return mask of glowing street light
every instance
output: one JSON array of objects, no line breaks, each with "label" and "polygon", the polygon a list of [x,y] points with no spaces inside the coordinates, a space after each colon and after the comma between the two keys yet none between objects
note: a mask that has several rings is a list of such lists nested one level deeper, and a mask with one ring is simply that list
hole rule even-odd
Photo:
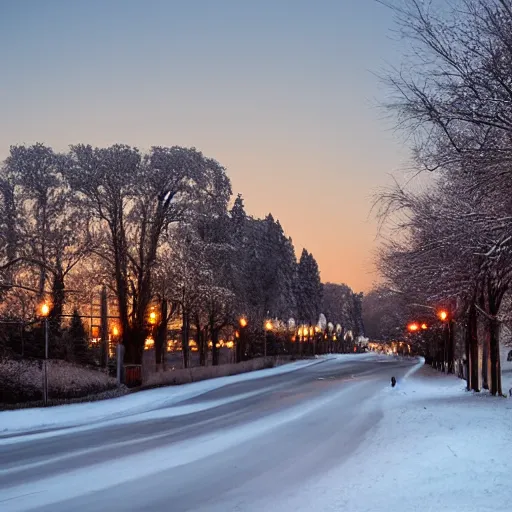
[{"label": "glowing street light", "polygon": [[272,331],[273,327],[273,325],[271,321],[269,320],[267,320],[264,325],[266,332],[264,344],[264,356],[266,359],[267,353],[267,346],[268,336],[271,331]]},{"label": "glowing street light", "polygon": [[415,332],[419,330],[419,327],[417,323],[412,323],[408,325],[408,330],[411,332]]},{"label": "glowing street light", "polygon": [[421,328],[423,330],[427,330],[428,328],[427,324],[426,323],[422,323]]},{"label": "glowing street light", "polygon": [[446,310],[441,310],[440,312],[439,310],[438,317],[439,317],[441,321],[446,321],[448,317],[448,314]]},{"label": "glowing street light", "polygon": [[244,328],[248,325],[247,319],[245,317],[241,317],[239,321],[241,327]]},{"label": "glowing street light", "polygon": [[112,331],[113,336],[117,337],[119,334],[119,329],[118,327],[114,325]]},{"label": "glowing street light", "polygon": [[48,318],[50,310],[50,306],[45,301],[40,308],[41,314],[44,318],[45,345],[45,356],[43,368],[43,398],[44,406],[47,406],[48,402],[48,383],[47,366],[49,343],[49,339]]}]

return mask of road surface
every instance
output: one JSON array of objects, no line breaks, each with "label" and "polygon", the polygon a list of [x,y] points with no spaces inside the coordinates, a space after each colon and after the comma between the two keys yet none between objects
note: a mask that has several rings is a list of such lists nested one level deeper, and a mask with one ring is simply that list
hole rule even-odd
[{"label": "road surface", "polygon": [[[204,511],[227,512],[234,511],[286,510],[287,496],[307,484],[309,478],[341,466],[370,434],[382,416],[378,397],[393,375],[399,380],[418,362],[413,360],[378,359],[371,355],[329,360],[289,373],[229,385],[178,404],[189,406],[190,414],[171,416],[173,406],[155,413],[155,417],[138,421],[137,416],[118,424],[100,423],[87,430],[65,429],[46,435],[0,439],[0,508],[1,512],[32,510],[40,512],[131,511]],[[313,497],[311,507],[316,508]]]}]

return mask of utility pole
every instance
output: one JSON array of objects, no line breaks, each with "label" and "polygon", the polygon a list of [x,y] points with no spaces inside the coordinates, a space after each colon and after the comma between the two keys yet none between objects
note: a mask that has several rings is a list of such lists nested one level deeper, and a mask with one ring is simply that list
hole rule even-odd
[{"label": "utility pole", "polygon": [[108,369],[109,348],[108,345],[108,310],[107,295],[106,286],[103,286],[101,293],[101,332],[102,358],[102,366]]},{"label": "utility pole", "polygon": [[47,368],[49,351],[49,334],[48,317],[50,312],[50,308],[48,304],[44,303],[41,306],[41,314],[44,318],[44,326],[45,348],[45,355],[43,363],[43,402],[44,406],[48,406],[48,372]]},{"label": "utility pole", "polygon": [[44,372],[43,395],[44,406],[48,406],[48,375],[47,370],[49,350],[49,340],[48,317],[46,316],[44,321],[45,327],[45,353],[44,368]]}]

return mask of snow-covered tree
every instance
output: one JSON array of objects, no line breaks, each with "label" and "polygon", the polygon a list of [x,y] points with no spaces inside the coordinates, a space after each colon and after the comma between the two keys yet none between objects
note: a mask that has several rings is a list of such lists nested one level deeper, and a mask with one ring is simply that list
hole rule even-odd
[{"label": "snow-covered tree", "polygon": [[33,289],[38,300],[49,298],[52,305],[50,316],[52,326],[58,330],[61,320],[65,298],[65,280],[74,267],[85,258],[90,248],[87,232],[87,215],[77,207],[73,197],[73,192],[69,187],[63,175],[62,168],[63,156],[57,154],[50,148],[41,144],[30,146],[11,146],[9,157],[5,161],[0,187],[2,194],[2,212],[5,216],[0,230],[5,241],[5,265],[7,282],[5,286],[20,286]]},{"label": "snow-covered tree", "polygon": [[[419,168],[437,170],[436,189],[426,194],[411,194],[395,189],[392,212],[405,211],[411,216],[402,226],[402,232],[407,231],[409,240],[389,243],[382,258],[384,271],[391,282],[433,301],[443,301],[462,305],[461,311],[467,318],[467,361],[477,359],[478,352],[473,334],[476,315],[481,317],[487,328],[484,344],[484,359],[489,355],[491,362],[490,390],[494,394],[501,393],[499,358],[499,324],[497,320],[503,298],[510,286],[510,217],[512,206],[509,195],[512,121],[510,77],[512,70],[510,51],[512,39],[512,3],[508,0],[465,0],[452,4],[405,0],[393,7],[405,42],[410,42],[410,56],[399,73],[392,71],[388,81],[396,94],[390,105],[397,114],[400,127],[413,134],[414,155]],[[406,279],[408,269],[417,271]],[[484,383],[486,376],[484,361]]]},{"label": "snow-covered tree", "polygon": [[312,254],[310,254],[304,247],[298,265],[296,288],[296,297],[298,309],[298,316],[300,320],[310,325],[315,325],[321,311],[323,289],[318,265]]},{"label": "snow-covered tree", "polygon": [[350,330],[358,336],[363,334],[363,328],[362,315],[360,302],[361,300],[361,295],[356,293],[348,286],[344,284],[326,283],[323,287],[323,294],[322,309],[328,320],[335,324],[340,324],[345,331]]},{"label": "snow-covered tree", "polygon": [[97,253],[111,270],[115,283],[123,340],[126,347],[126,360],[133,362],[140,362],[147,330],[147,309],[153,298],[153,275],[164,233],[172,223],[184,219],[189,209],[206,195],[211,194],[218,182],[228,181],[225,171],[218,163],[205,157],[195,149],[154,147],[144,156],[135,148],[122,145],[115,145],[108,148],[95,148],[83,145],[71,146],[68,173],[69,181],[96,220],[96,226],[100,247]]}]

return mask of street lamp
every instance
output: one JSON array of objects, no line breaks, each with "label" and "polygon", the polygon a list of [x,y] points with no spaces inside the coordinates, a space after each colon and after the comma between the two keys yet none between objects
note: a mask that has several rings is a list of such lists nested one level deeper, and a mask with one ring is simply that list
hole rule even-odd
[{"label": "street lamp", "polygon": [[264,350],[264,356],[266,359],[267,355],[267,339],[269,334],[272,330],[273,329],[273,325],[271,321],[269,320],[268,319],[265,323],[265,327],[266,333],[265,337]]},{"label": "street lamp", "polygon": [[235,359],[237,363],[242,361],[244,355],[246,350],[246,328],[248,324],[248,320],[244,315],[239,318],[240,331],[239,336],[236,342],[235,353]]},{"label": "street lamp", "polygon": [[407,327],[410,332],[415,332],[419,330],[419,327],[417,323],[413,322],[408,325],[408,327]]},{"label": "street lamp", "polygon": [[442,364],[443,372],[446,372],[447,368],[446,367],[448,362],[448,372],[451,373],[451,364],[453,360],[453,348],[450,354],[448,354],[449,348],[449,345],[451,349],[451,337],[452,335],[450,327],[451,322],[448,311],[443,309],[438,312],[438,317],[445,325],[445,332],[443,344],[443,362]]},{"label": "street lamp", "polygon": [[41,306],[41,315],[44,317],[48,317],[50,309],[49,305],[47,303],[43,303]]},{"label": "street lamp", "polygon": [[446,321],[448,317],[448,314],[446,310],[442,310],[438,312],[438,316],[441,321]]},{"label": "street lamp", "polygon": [[45,407],[48,403],[48,386],[47,369],[48,351],[49,339],[48,318],[50,311],[50,307],[47,303],[43,303],[40,309],[41,315],[44,319],[45,345],[45,358],[43,364],[43,401]]}]

